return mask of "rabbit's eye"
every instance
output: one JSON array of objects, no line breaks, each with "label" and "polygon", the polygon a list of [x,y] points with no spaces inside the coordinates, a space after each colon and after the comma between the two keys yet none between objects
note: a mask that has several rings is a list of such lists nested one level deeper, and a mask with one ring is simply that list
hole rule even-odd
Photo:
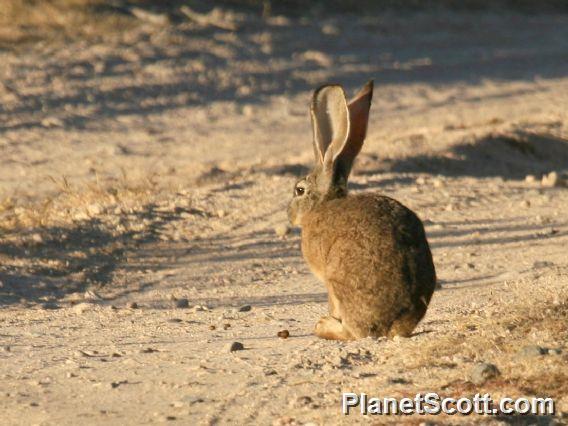
[{"label": "rabbit's eye", "polygon": [[295,194],[296,196],[300,196],[304,194],[305,192],[305,188],[298,186],[296,187],[295,188]]}]

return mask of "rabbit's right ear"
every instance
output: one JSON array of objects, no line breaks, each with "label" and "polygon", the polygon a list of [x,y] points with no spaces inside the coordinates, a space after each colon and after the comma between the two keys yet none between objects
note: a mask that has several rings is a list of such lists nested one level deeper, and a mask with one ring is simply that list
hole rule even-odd
[{"label": "rabbit's right ear", "polygon": [[335,162],[334,170],[336,180],[339,178],[347,181],[349,175],[355,158],[360,152],[366,136],[370,110],[373,93],[373,80],[370,80],[348,103],[350,127],[349,138],[338,153]]},{"label": "rabbit's right ear", "polygon": [[345,94],[341,86],[337,85],[323,85],[314,92],[310,109],[314,138],[314,151],[316,162],[316,167],[321,167],[325,173],[331,175],[333,172],[333,164],[337,156],[342,150],[349,136],[350,126],[349,114],[350,114]]}]

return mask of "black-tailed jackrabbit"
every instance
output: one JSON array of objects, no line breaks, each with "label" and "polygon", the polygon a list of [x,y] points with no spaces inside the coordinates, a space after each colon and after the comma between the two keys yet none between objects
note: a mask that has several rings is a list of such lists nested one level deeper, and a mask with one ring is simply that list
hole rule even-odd
[{"label": "black-tailed jackrabbit", "polygon": [[293,197],[288,210],[290,222],[302,227],[302,253],[311,270],[328,287],[329,315],[320,319],[315,328],[315,333],[321,338],[345,340],[374,336],[409,336],[425,314],[436,284],[436,276],[430,250],[421,221],[413,212],[395,200],[375,193],[347,195],[347,181],[354,159],[360,151],[365,138],[373,90],[372,80],[348,103],[341,85],[325,85],[315,91],[310,108],[314,137],[315,167],[310,174],[296,183]]}]

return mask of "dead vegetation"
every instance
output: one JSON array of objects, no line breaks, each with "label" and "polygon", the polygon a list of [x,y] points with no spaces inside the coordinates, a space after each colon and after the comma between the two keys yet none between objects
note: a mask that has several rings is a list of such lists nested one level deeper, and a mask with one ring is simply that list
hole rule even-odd
[{"label": "dead vegetation", "polygon": [[[75,188],[70,186],[66,179],[57,182],[61,189],[57,195],[30,202],[9,198],[0,202],[0,273],[19,276],[31,275],[37,278],[29,282],[28,288],[3,288],[2,295],[6,301],[13,301],[25,295],[27,300],[48,301],[61,292],[77,290],[105,281],[116,263],[121,260],[129,240],[138,241],[152,236],[151,223],[144,218],[152,191],[151,181],[134,185],[125,181],[106,187],[94,184]],[[65,278],[64,282],[49,282],[56,277]]]},{"label": "dead vegetation", "polygon": [[[568,355],[565,344],[568,337],[568,295],[567,288],[559,288],[557,283],[566,281],[566,271],[560,271],[555,277],[531,283],[533,287],[527,286],[527,282],[510,283],[507,293],[497,297],[492,306],[469,310],[460,308],[445,318],[450,327],[442,333],[438,331],[441,325],[438,321],[426,322],[424,329],[425,337],[416,341],[389,342],[377,352],[371,345],[364,347],[371,351],[373,361],[388,377],[386,383],[371,378],[362,390],[360,381],[354,380],[345,382],[343,389],[347,390],[355,388],[370,395],[385,395],[401,397],[411,397],[419,392],[434,391],[442,397],[458,398],[488,393],[495,402],[503,397],[520,398],[553,398],[556,402],[557,413],[564,411],[568,380]],[[436,419],[443,424],[492,424],[487,417],[464,417],[443,415]],[[474,380],[472,370],[480,363],[489,363],[497,368],[497,374],[480,383]],[[522,422],[516,423],[515,418],[504,416],[503,420],[517,424],[529,424]],[[414,424],[412,420],[421,416],[411,416],[406,424]],[[384,419],[398,425],[396,420]],[[371,376],[374,369],[369,369]]]},{"label": "dead vegetation", "polygon": [[107,2],[99,0],[51,0],[45,1],[23,0],[0,0],[0,47],[13,48],[22,43],[26,43],[49,40],[53,41],[68,38],[85,37],[83,38],[102,37],[108,34],[127,31],[134,23],[133,19],[126,14],[103,8],[99,8]]},{"label": "dead vegetation", "polygon": [[[559,400],[566,394],[568,381],[568,370],[558,369],[558,366],[568,364],[568,356],[564,344],[568,339],[568,294],[564,288],[557,294],[558,288],[548,287],[543,290],[535,290],[529,294],[512,293],[508,298],[509,302],[490,312],[470,315],[465,325],[457,325],[468,330],[457,335],[426,342],[418,362],[422,367],[434,365],[442,360],[458,354],[477,362],[489,360],[498,367],[501,373],[499,377],[487,381],[483,386],[483,390],[493,395],[534,396],[549,396]],[[457,380],[446,385],[443,390],[454,396],[463,395],[465,391],[480,392],[479,386],[474,385],[466,380]],[[535,338],[547,343],[543,355],[523,355],[522,350]],[[563,276],[558,276],[558,280],[567,279]],[[536,304],[532,300],[540,300]]]},{"label": "dead vegetation", "polygon": [[280,2],[269,0],[226,0],[213,5],[203,1],[172,0],[161,2],[149,0],[44,0],[0,0],[0,48],[10,49],[40,41],[59,41],[71,39],[106,39],[126,34],[135,27],[144,24],[162,26],[185,20],[202,25],[211,26],[234,32],[238,27],[226,17],[222,8],[260,17],[268,17],[274,14],[280,14],[296,16],[317,16],[333,13],[379,14],[391,10],[401,10],[407,12],[419,12],[430,9],[442,9],[462,11],[495,10],[515,10],[521,12],[556,12],[566,10],[566,4],[561,0],[548,0],[537,4],[528,0],[505,0],[490,2],[482,0],[471,0],[458,2],[450,0],[410,1],[390,0],[374,1],[335,0],[330,2],[318,0],[309,2],[290,0]]},{"label": "dead vegetation", "polygon": [[155,183],[149,178],[143,181],[130,181],[126,178],[113,182],[107,182],[103,185],[96,182],[78,187],[72,186],[64,176],[59,179],[52,179],[59,190],[55,195],[32,201],[10,197],[0,201],[0,230],[4,235],[11,233],[33,228],[38,229],[56,226],[69,226],[75,223],[104,215],[106,213],[117,213],[132,211],[146,204],[155,198]]}]

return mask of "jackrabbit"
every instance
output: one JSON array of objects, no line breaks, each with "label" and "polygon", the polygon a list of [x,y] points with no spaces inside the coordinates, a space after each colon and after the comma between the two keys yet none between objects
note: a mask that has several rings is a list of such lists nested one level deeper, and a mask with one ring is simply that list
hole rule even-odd
[{"label": "jackrabbit", "polygon": [[370,81],[348,103],[342,86],[325,84],[314,92],[310,108],[314,139],[315,166],[312,172],[295,184],[294,195],[288,209],[289,222],[302,228],[302,253],[313,273],[325,283],[328,291],[329,315],[320,319],[315,328],[315,334],[324,339],[348,340],[372,336],[409,336],[425,314],[436,284],[436,276],[431,253],[421,221],[413,212],[394,199],[375,193],[347,195],[347,181],[354,159],[361,150],[366,134],[374,83]]}]

